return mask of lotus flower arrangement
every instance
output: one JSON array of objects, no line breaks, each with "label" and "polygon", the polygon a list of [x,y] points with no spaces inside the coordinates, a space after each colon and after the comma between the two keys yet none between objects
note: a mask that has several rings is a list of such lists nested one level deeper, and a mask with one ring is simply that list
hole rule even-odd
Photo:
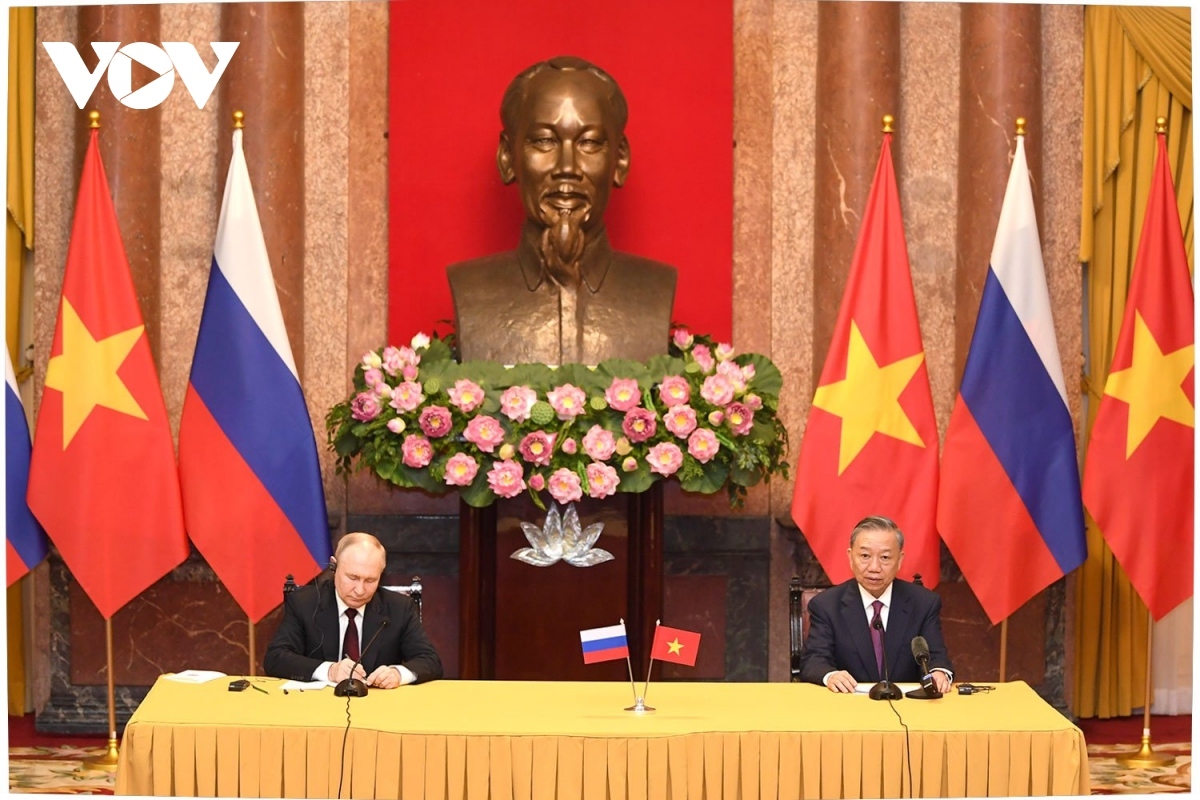
[{"label": "lotus flower arrangement", "polygon": [[339,471],[365,468],[394,485],[440,494],[454,489],[471,506],[482,507],[527,491],[544,510],[543,491],[563,506],[586,496],[600,499],[619,492],[643,492],[659,479],[676,478],[686,491],[710,494],[726,488],[732,507],[741,505],[748,487],[777,474],[787,477],[787,433],[776,413],[782,378],[776,366],[763,355],[735,353],[732,347],[676,327],[667,353],[645,363],[612,359],[595,366],[526,364],[507,366],[491,362],[456,363],[449,341],[419,333],[409,345],[367,352],[355,370],[353,395],[332,408],[326,418],[329,446],[337,454]]}]

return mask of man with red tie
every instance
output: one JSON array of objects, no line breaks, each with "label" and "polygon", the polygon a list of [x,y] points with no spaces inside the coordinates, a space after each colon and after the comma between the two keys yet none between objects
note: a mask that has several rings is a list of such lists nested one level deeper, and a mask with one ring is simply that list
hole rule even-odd
[{"label": "man with red tie", "polygon": [[332,562],[333,580],[321,576],[314,585],[303,587],[287,595],[283,620],[264,656],[264,671],[271,676],[303,681],[326,680],[334,684],[351,677],[365,681],[368,686],[384,689],[441,678],[443,671],[441,660],[425,634],[414,601],[403,595],[389,591],[377,592],[386,563],[386,550],[375,536],[357,531],[341,538]]},{"label": "man with red tie", "polygon": [[884,679],[884,658],[890,680],[898,682],[918,682],[923,674],[912,654],[912,640],[923,636],[928,645],[930,673],[936,690],[945,694],[952,687],[953,671],[942,636],[940,621],[941,600],[936,593],[910,582],[896,579],[903,557],[904,535],[893,521],[883,516],[869,516],[856,525],[847,551],[854,578],[820,593],[809,602],[810,626],[801,658],[801,680],[824,685],[834,692],[854,692],[859,682],[874,683]]}]

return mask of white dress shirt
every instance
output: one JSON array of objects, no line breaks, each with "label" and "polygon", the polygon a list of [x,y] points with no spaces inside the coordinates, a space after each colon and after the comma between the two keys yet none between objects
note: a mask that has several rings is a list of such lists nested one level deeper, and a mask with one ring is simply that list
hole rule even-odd
[{"label": "white dress shirt", "polygon": [[[339,629],[338,639],[339,649],[344,642],[349,620],[345,613],[349,607],[335,591],[335,599],[337,604]],[[328,661],[320,663],[311,676],[315,680],[323,680],[329,683],[329,671],[335,662]],[[416,676],[412,671],[401,665],[391,665],[400,674],[400,685],[406,685],[416,682]],[[362,609],[360,608],[354,619],[360,645],[360,656],[366,644],[363,639],[363,618]]]}]

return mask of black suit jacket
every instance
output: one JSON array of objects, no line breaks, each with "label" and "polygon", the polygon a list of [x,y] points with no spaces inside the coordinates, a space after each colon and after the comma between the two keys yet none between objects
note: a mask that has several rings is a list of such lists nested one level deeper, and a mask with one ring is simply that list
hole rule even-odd
[{"label": "black suit jacket", "polygon": [[[268,676],[305,681],[311,680],[313,671],[324,661],[336,662],[341,659],[338,614],[334,585],[327,579],[287,594],[283,619],[265,654],[264,669]],[[443,670],[439,656],[427,638],[412,599],[397,593],[380,589],[362,610],[362,665],[368,676],[380,665],[402,665],[414,673],[418,683],[442,678]],[[366,649],[378,631],[378,639]],[[379,632],[385,618],[389,623]]]},{"label": "black suit jacket", "polygon": [[[816,595],[809,603],[810,627],[801,657],[801,680],[821,685],[825,674],[845,669],[860,683],[882,681],[876,662],[870,629],[857,582],[852,579]],[[917,682],[923,676],[910,650],[913,637],[924,636],[930,648],[930,667],[952,670],[941,631],[940,619],[941,599],[936,593],[906,581],[894,580],[891,605],[884,634],[885,656],[891,680],[898,682]]]}]

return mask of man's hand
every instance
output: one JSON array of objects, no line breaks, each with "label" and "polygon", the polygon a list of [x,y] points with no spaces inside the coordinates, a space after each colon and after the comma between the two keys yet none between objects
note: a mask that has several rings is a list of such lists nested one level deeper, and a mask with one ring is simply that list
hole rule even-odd
[{"label": "man's hand", "polygon": [[360,663],[355,667],[355,661],[348,658],[346,658],[331,665],[328,672],[328,680],[333,683],[337,683],[351,676],[351,668],[355,669],[353,677],[360,679],[366,678],[365,671]]},{"label": "man's hand", "polygon": [[372,687],[383,689],[390,689],[395,688],[401,685],[401,677],[398,669],[391,665],[379,666],[367,679],[367,684]]},{"label": "man's hand", "polygon": [[857,685],[857,681],[853,678],[849,672],[844,670],[831,673],[826,684],[831,691],[841,693],[853,693]]},{"label": "man's hand", "polygon": [[946,694],[950,692],[952,687],[952,682],[948,674],[941,670],[934,670],[931,674],[935,688],[942,694]]}]

